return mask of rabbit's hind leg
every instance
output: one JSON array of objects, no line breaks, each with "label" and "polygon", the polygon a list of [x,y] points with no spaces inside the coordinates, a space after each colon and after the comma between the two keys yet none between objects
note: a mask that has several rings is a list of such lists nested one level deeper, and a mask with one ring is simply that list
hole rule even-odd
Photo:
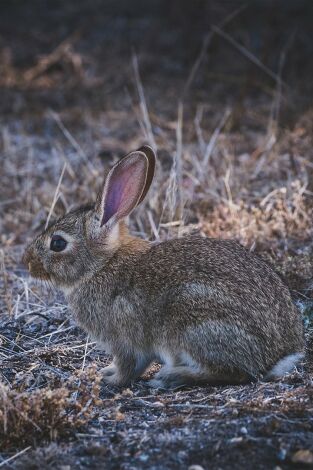
[{"label": "rabbit's hind leg", "polygon": [[184,386],[193,385],[199,382],[200,376],[202,379],[202,374],[198,373],[187,366],[173,366],[175,367],[164,365],[157,374],[156,373],[153,379],[149,381],[149,385],[154,388],[167,389],[173,389]]},{"label": "rabbit's hind leg", "polygon": [[240,384],[249,382],[249,377],[244,374],[239,374],[231,372],[212,372],[207,369],[195,368],[185,365],[173,366],[175,367],[167,366],[163,366],[159,372],[155,375],[153,379],[149,381],[149,385],[154,388],[169,389],[173,389],[185,386],[204,385],[210,385],[214,386],[219,385]]}]

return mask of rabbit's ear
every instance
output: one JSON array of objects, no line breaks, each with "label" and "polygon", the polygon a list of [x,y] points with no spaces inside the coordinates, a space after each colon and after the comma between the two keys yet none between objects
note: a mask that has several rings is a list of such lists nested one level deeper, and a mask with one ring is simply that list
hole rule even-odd
[{"label": "rabbit's ear", "polygon": [[148,160],[148,168],[146,182],[143,192],[137,204],[141,203],[145,197],[150,187],[153,180],[155,169],[156,162],[156,158],[155,154],[153,150],[150,146],[144,146],[138,149],[139,152],[143,152],[146,156]]},{"label": "rabbit's ear", "polygon": [[102,227],[110,221],[110,224],[115,222],[129,215],[131,212],[141,200],[146,187],[149,165],[149,160],[145,152],[140,151],[136,151],[130,153],[118,162],[110,171],[106,179],[103,191],[96,209],[100,217]]}]

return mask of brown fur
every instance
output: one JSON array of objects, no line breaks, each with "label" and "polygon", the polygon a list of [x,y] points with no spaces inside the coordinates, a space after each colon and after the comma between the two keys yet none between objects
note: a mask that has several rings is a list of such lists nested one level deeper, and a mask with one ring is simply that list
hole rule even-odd
[{"label": "brown fur", "polygon": [[[115,224],[99,227],[100,205],[96,204],[95,208],[87,207],[68,214],[50,227],[29,246],[24,257],[26,264],[31,263],[31,274],[41,278],[38,268],[41,262],[42,273],[64,291],[77,322],[114,357],[113,363],[103,370],[104,380],[109,383],[123,385],[140,376],[153,360],[159,360],[165,364],[151,382],[152,386],[167,388],[199,383],[241,383],[260,378],[273,368],[278,361],[286,356],[301,352],[304,348],[303,329],[299,313],[293,304],[288,289],[269,266],[234,241],[207,239],[196,235],[157,244],[152,244],[131,236],[122,220],[116,220]],[[69,249],[63,253],[50,252],[47,242],[51,235],[60,231],[70,238]],[[140,150],[138,158],[143,158],[144,152]]]}]

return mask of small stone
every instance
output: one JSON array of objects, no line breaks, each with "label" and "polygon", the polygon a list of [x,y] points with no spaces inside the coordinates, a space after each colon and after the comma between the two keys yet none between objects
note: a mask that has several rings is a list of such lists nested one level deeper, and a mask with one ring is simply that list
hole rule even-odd
[{"label": "small stone", "polygon": [[123,421],[125,418],[125,414],[121,412],[118,410],[117,409],[115,416],[115,420],[118,421]]},{"label": "small stone", "polygon": [[311,452],[313,451],[301,449],[303,450],[299,450],[292,455],[291,459],[293,463],[300,463],[304,464],[311,465],[313,464],[313,453]]},{"label": "small stone", "polygon": [[284,461],[286,458],[287,454],[287,450],[283,448],[281,448],[278,453],[277,456],[280,461]]},{"label": "small stone", "polygon": [[243,441],[243,437],[235,437],[229,440],[231,441],[228,441],[232,444],[238,444],[242,442]]},{"label": "small stone", "polygon": [[142,462],[147,462],[149,458],[149,455],[145,454],[141,454],[139,457],[139,460]]},{"label": "small stone", "polygon": [[202,466],[198,465],[192,465],[188,467],[188,470],[204,470],[204,468]]},{"label": "small stone", "polygon": [[246,427],[241,427],[240,429],[240,433],[244,435],[247,435],[248,433],[248,431]]},{"label": "small stone", "polygon": [[[85,453],[89,456],[96,456],[98,457],[103,456],[105,455],[107,451],[106,447],[103,446],[99,443],[94,443],[85,448]],[[70,470],[70,468],[66,469],[62,469],[59,470]]]},{"label": "small stone", "polygon": [[132,390],[128,388],[124,389],[122,392],[122,396],[125,397],[125,396],[128,397],[132,397],[134,394]]},{"label": "small stone", "polygon": [[156,402],[149,403],[148,407],[149,405],[152,408],[160,409],[165,407],[164,403],[163,403],[159,401],[154,401]]}]

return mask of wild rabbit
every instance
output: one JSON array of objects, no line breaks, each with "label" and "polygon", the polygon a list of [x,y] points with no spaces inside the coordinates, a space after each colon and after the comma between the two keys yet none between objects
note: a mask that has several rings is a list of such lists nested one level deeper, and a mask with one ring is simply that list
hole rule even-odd
[{"label": "wild rabbit", "polygon": [[262,378],[278,377],[291,370],[303,355],[304,341],[302,321],[287,288],[279,277],[266,263],[234,241],[210,239],[195,235],[154,244],[132,236],[128,232],[124,220],[145,197],[153,178],[155,166],[155,156],[151,147],[143,147],[122,158],[110,171],[95,204],[74,210],[52,224],[28,246],[23,259],[34,277],[48,279],[63,291],[76,320],[113,358],[112,364],[103,369],[104,381],[116,385],[125,385],[139,377],[155,359],[164,365],[150,382],[152,387],[169,388],[193,384],[239,384]]}]

